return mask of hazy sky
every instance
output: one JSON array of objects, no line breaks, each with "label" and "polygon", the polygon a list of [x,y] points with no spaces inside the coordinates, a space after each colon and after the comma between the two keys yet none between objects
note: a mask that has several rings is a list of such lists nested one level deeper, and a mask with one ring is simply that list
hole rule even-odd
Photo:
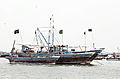
[{"label": "hazy sky", "polygon": [[20,35],[14,35],[13,32],[16,29],[20,29],[21,35],[23,39],[23,42],[32,42],[34,38],[34,32],[37,27],[44,27],[49,26],[49,18],[50,18],[52,14],[54,14],[55,26],[58,30],[63,29],[64,31],[64,42],[65,44],[74,45],[84,45],[84,31],[88,31],[86,30],[90,28],[94,29],[92,34],[87,32],[87,40],[89,45],[92,37],[93,37],[97,48],[106,48],[105,51],[110,52],[118,51],[117,48],[120,47],[120,0],[0,0],[0,46],[0,50],[5,51],[10,51],[12,47],[13,39],[20,40]]}]

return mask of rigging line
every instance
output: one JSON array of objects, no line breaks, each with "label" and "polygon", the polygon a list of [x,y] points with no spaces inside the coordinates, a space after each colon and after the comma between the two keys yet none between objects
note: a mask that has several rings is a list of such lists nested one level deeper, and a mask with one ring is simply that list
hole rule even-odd
[{"label": "rigging line", "polygon": [[82,52],[82,49],[80,45],[79,46],[79,47]]},{"label": "rigging line", "polygon": [[23,39],[21,33],[20,34],[21,41],[23,44]]},{"label": "rigging line", "polygon": [[55,34],[58,38],[59,42],[61,39],[61,44],[62,42],[62,38],[59,36],[58,36],[56,32],[58,31],[55,29]]},{"label": "rigging line", "polygon": [[58,36],[57,36],[55,33],[56,37],[55,39],[59,42],[57,43],[61,43],[61,42]]},{"label": "rigging line", "polygon": [[47,45],[48,43],[42,32],[40,32],[39,28],[38,30],[39,32],[42,37],[46,43]]},{"label": "rigging line", "polygon": [[58,44],[60,43],[57,39],[56,37],[55,39]]},{"label": "rigging line", "polygon": [[[42,40],[40,40],[40,44],[43,45]],[[37,36],[41,39],[40,35]]]},{"label": "rigging line", "polygon": [[50,27],[37,27],[40,28],[52,28]]},{"label": "rigging line", "polygon": [[33,44],[34,42],[36,37],[35,36],[32,42]]},{"label": "rigging line", "polygon": [[60,44],[61,42],[62,44],[62,39],[60,38],[61,37],[55,34]]},{"label": "rigging line", "polygon": [[[57,36],[60,38],[61,41],[63,39],[59,36]],[[56,34],[60,32],[58,32],[57,31],[55,28],[55,33],[56,31],[57,33]]]},{"label": "rigging line", "polygon": [[37,32],[35,30],[35,37],[37,42],[37,46],[38,44]]},{"label": "rigging line", "polygon": [[48,52],[48,50],[44,44],[41,38],[39,37],[41,36],[38,36],[43,45],[46,49]]}]

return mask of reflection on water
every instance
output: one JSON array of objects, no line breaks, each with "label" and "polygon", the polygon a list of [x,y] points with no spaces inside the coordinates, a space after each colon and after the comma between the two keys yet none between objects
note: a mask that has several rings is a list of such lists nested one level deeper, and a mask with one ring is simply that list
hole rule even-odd
[{"label": "reflection on water", "polygon": [[3,79],[119,79],[120,73],[119,74],[120,70],[120,61],[95,61],[91,63],[93,64],[89,65],[72,65],[74,64],[68,65],[69,64],[64,65],[60,65],[48,64],[49,65],[45,64],[38,65],[32,64],[34,65],[30,64],[9,64],[9,63],[5,61],[7,60],[0,59],[1,63],[0,61],[0,78]]}]

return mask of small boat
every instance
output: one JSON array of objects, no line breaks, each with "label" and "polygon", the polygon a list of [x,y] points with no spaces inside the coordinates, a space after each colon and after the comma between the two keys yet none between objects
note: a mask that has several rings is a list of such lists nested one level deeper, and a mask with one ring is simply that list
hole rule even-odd
[{"label": "small boat", "polygon": [[120,61],[120,58],[106,58],[106,60],[111,61]]},{"label": "small boat", "polygon": [[111,61],[120,61],[120,53],[119,52],[117,53],[113,52],[115,53],[113,53],[108,54],[107,58],[106,56],[106,60]]}]

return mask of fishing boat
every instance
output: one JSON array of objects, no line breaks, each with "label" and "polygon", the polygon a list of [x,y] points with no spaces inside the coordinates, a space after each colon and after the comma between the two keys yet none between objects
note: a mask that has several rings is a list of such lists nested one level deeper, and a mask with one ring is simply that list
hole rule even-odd
[{"label": "fishing boat", "polygon": [[[15,46],[15,42],[14,40],[12,51],[11,49],[10,56],[5,58],[9,59],[10,63],[32,63],[39,64],[43,63],[42,64],[46,63],[48,64],[52,63],[57,64],[89,64],[97,57],[99,53],[101,53],[103,49],[99,49],[91,50],[89,52],[85,50],[84,52],[69,51],[68,49],[69,47],[68,45],[58,44],[54,44],[55,39],[53,38],[55,38],[54,34],[56,33],[54,31],[55,29],[53,24],[50,28],[52,29],[48,31],[48,37],[45,37],[44,35],[38,27],[35,31],[35,36],[37,44],[38,45],[29,45],[19,44],[21,45],[21,49],[20,51],[16,50]],[[59,33],[62,34],[63,34],[63,30],[60,30]],[[16,32],[15,30],[15,34],[20,32],[18,31],[18,29]],[[37,49],[37,50],[35,49],[36,47]],[[54,22],[53,20],[52,22]],[[52,24],[51,22],[50,24]],[[51,41],[53,42],[50,42]]]},{"label": "fishing boat", "polygon": [[27,64],[25,63],[34,64],[44,64],[48,63],[51,64],[55,64],[57,60],[58,60],[60,56],[51,55],[47,56],[49,55],[44,56],[40,55],[36,55],[38,54],[34,52],[36,51],[32,50],[33,49],[25,45],[22,45],[22,50],[18,52],[19,51],[16,51],[14,46],[15,44],[15,40],[13,46],[13,47],[9,55],[9,57],[5,57],[11,62],[9,63],[23,63]]},{"label": "fishing boat", "polygon": [[[44,63],[51,64],[49,63],[54,64],[52,63],[57,64],[90,64],[93,60],[93,59],[97,58],[95,57],[98,56],[99,53],[102,52],[102,49],[96,50],[95,52],[87,53],[88,52],[84,53],[73,53],[67,50],[61,50],[63,51],[59,50],[54,50],[50,49],[49,52],[45,51],[38,51],[36,52],[34,51],[30,48],[28,46],[22,45],[22,51],[18,52],[16,52],[18,51],[14,52],[13,53],[14,49],[12,50],[9,57],[6,58],[9,59],[10,63],[24,63],[39,64],[46,64]],[[54,46],[55,49],[64,49],[63,46],[63,45],[61,46]],[[42,46],[41,48],[43,48]],[[51,48],[53,48],[52,46]]]},{"label": "fishing boat", "polygon": [[[33,45],[25,45],[21,44],[21,50],[19,51],[15,50],[15,41],[14,41],[12,50],[11,51],[9,55],[11,56],[5,58],[9,59],[10,63],[23,63],[38,64],[54,64],[52,63],[57,64],[89,64],[97,57],[99,53],[101,53],[103,49],[98,49],[97,51],[97,49],[89,51],[80,52],[76,52],[68,51],[68,45],[57,45],[49,46],[49,49],[48,47],[42,46],[39,47],[39,50],[35,51],[34,48],[33,48],[29,46],[37,47]],[[47,51],[42,50],[45,48],[45,49],[47,48]]]}]

